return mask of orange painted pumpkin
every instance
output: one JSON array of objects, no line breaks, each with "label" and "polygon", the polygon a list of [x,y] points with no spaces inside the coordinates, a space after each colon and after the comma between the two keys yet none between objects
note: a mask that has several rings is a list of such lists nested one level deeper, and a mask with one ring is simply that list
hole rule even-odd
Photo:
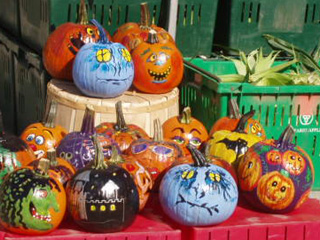
[{"label": "orange painted pumpkin", "polygon": [[182,54],[174,44],[169,42],[165,43],[161,43],[153,30],[148,32],[148,40],[138,45],[132,52],[132,57],[135,68],[135,73],[133,83],[134,86],[139,90],[146,93],[165,93],[169,92],[180,84],[182,80],[184,68]]},{"label": "orange painted pumpkin", "polygon": [[[241,116],[238,105],[236,101],[236,99],[231,99],[229,103],[229,109],[230,113],[229,116],[223,117],[217,120],[212,127],[210,131],[210,136],[214,134],[216,131],[223,130],[228,130],[233,131],[236,127],[241,117]],[[259,121],[254,119],[255,118],[249,118],[247,121],[246,126],[244,131],[247,133],[257,135],[257,136],[262,138],[263,140],[266,139],[266,135],[265,131],[263,127]]]},{"label": "orange painted pumpkin", "polygon": [[31,124],[25,128],[20,137],[24,141],[29,145],[36,155],[39,160],[42,157],[46,157],[46,153],[48,149],[55,148],[59,145],[60,141],[65,137],[68,132],[61,126],[54,123],[56,117],[57,101],[52,100],[50,104],[49,109],[45,115],[43,121],[41,122]]},{"label": "orange painted pumpkin", "polygon": [[186,155],[191,155],[187,147],[189,143],[199,149],[204,142],[208,140],[208,133],[206,129],[202,123],[198,120],[192,117],[191,116],[191,111],[190,107],[183,108],[182,116],[176,116],[169,119],[164,122],[162,126],[163,130],[163,134],[165,139],[170,139],[178,143],[183,150]]},{"label": "orange painted pumpkin", "polygon": [[110,137],[115,140],[119,147],[122,152],[126,151],[130,145],[133,141],[142,138],[147,139],[151,139],[148,135],[143,129],[138,126],[134,124],[129,124],[127,125],[124,118],[122,110],[122,102],[120,101],[116,103],[116,123],[105,122],[100,124],[96,127],[96,132],[100,134],[105,135],[108,137]]},{"label": "orange painted pumpkin", "polygon": [[148,5],[149,3],[145,2],[140,4],[141,9],[140,13],[141,15],[141,19],[140,23],[129,22],[122,25],[116,30],[112,38],[113,41],[121,43],[130,51],[137,47],[140,43],[147,41],[148,37],[148,33],[152,28],[156,33],[160,42],[164,43],[169,41],[173,43],[175,42],[171,35],[167,31],[162,28],[150,23],[150,13]]}]

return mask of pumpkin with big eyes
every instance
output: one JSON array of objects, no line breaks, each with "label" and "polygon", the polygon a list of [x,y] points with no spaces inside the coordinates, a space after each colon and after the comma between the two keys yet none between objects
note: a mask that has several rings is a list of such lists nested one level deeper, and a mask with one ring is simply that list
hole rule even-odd
[{"label": "pumpkin with big eyes", "polygon": [[268,163],[273,164],[275,165],[283,163],[282,162],[282,158],[281,153],[277,150],[272,150],[268,152],[267,153],[267,158],[266,158]]},{"label": "pumpkin with big eyes", "polygon": [[288,150],[289,151],[284,152],[283,157],[283,162],[282,162],[284,167],[290,174],[297,175],[301,174],[305,169],[306,167],[306,163],[304,158],[297,152]]}]

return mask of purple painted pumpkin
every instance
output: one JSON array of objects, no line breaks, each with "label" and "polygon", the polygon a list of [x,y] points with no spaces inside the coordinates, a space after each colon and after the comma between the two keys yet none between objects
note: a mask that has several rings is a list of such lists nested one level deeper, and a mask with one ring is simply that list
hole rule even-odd
[{"label": "purple painted pumpkin", "polygon": [[239,163],[238,168],[238,175],[239,187],[244,197],[252,206],[265,212],[278,213],[284,213],[289,212],[299,207],[308,197],[314,181],[314,171],[312,162],[307,153],[302,149],[292,143],[294,131],[290,124],[282,134],[278,140],[265,140],[258,143],[249,148]]}]

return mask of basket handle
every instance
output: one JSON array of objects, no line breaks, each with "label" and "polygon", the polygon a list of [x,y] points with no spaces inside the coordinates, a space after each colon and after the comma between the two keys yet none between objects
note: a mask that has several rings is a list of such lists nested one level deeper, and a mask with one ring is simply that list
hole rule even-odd
[{"label": "basket handle", "polygon": [[219,83],[221,82],[221,80],[218,76],[207,71],[203,69],[202,69],[195,65],[189,62],[184,59],[183,62],[186,65],[200,73],[208,76],[214,80]]}]

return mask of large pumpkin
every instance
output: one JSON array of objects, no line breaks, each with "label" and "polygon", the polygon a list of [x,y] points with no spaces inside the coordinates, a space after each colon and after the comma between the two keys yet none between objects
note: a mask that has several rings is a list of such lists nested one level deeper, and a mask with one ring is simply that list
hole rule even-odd
[{"label": "large pumpkin", "polygon": [[165,213],[178,223],[189,226],[203,226],[217,224],[222,222],[229,218],[233,213],[237,205],[238,197],[238,191],[237,186],[232,176],[224,169],[216,165],[208,164],[204,156],[194,147],[190,145],[190,150],[193,156],[194,164],[184,164],[173,167],[167,172],[161,182],[159,193],[160,202]]},{"label": "large pumpkin", "polygon": [[46,157],[47,150],[52,148],[56,148],[59,144],[62,139],[66,136],[67,130],[61,126],[54,123],[56,116],[57,102],[54,100],[52,100],[49,105],[49,108],[44,117],[42,122],[35,123],[31,124],[25,128],[20,137],[23,140],[29,145],[36,155],[39,160],[42,157]]},{"label": "large pumpkin", "polygon": [[120,231],[132,224],[139,210],[139,199],[138,192],[133,180],[128,172],[122,168],[116,165],[108,164],[104,160],[102,147],[95,136],[95,160],[88,166],[78,171],[68,183],[67,186],[69,212],[76,223],[87,231],[96,232],[113,232]]},{"label": "large pumpkin", "polygon": [[274,213],[286,213],[298,207],[307,199],[314,181],[314,171],[312,162],[307,153],[299,147],[292,143],[294,131],[290,125],[282,134],[278,140],[268,140],[262,141],[250,147],[239,163],[238,172],[239,187],[245,199],[253,206],[263,211]]},{"label": "large pumpkin", "polygon": [[243,156],[250,146],[262,140],[261,138],[256,135],[246,133],[244,130],[248,119],[254,115],[254,109],[252,111],[242,116],[235,130],[231,131],[227,130],[222,130],[215,132],[207,143],[205,153],[206,151],[206,156],[213,156],[221,158],[225,160],[234,165],[236,165],[238,160]]},{"label": "large pumpkin", "polygon": [[15,171],[6,177],[0,188],[0,219],[1,225],[5,227],[9,231],[21,234],[34,235],[38,235],[48,233],[56,229],[64,218],[66,207],[66,193],[61,183],[57,180],[49,176],[47,172],[49,165],[49,161],[46,159],[42,159],[39,164],[39,166],[34,169],[28,168],[22,168]]},{"label": "large pumpkin", "polygon": [[208,140],[208,133],[206,129],[202,123],[198,120],[192,117],[191,116],[191,111],[190,107],[183,108],[182,116],[175,116],[165,121],[162,126],[164,138],[173,140],[179,144],[183,150],[186,156],[191,154],[187,148],[187,145],[190,144],[194,146],[198,149],[200,148],[202,144]]},{"label": "large pumpkin", "polygon": [[107,39],[106,35],[103,28],[96,20],[92,20],[92,23],[96,25],[99,29],[100,39],[98,43],[90,43],[83,46],[77,54],[73,66],[72,73],[75,84],[82,93],[88,96],[103,98],[110,98],[118,96],[130,88],[131,87],[134,75],[134,65],[129,51],[120,43],[113,43]]},{"label": "large pumpkin", "polygon": [[146,93],[165,93],[169,92],[180,84],[182,80],[184,68],[183,62],[183,58],[181,53],[174,43],[166,42],[168,43],[160,43],[157,36],[153,30],[150,30],[148,34],[148,40],[138,45],[132,52],[132,56],[135,68],[135,77],[134,75],[133,85],[139,90]]},{"label": "large pumpkin", "polygon": [[116,123],[106,122],[99,124],[96,128],[97,133],[110,137],[115,140],[119,147],[122,152],[125,152],[133,141],[142,138],[147,139],[151,139],[148,135],[143,129],[138,126],[134,124],[126,124],[123,114],[122,107],[122,103],[123,102],[119,101],[116,104]]},{"label": "large pumpkin", "polygon": [[[217,131],[224,130],[228,130],[232,131],[236,128],[241,116],[238,105],[236,101],[236,99],[231,99],[229,103],[229,116],[223,117],[217,120],[212,127],[210,131],[210,135],[212,135]],[[247,133],[256,135],[264,140],[266,137],[265,131],[261,123],[253,118],[249,118],[247,121],[244,131]]]},{"label": "large pumpkin", "polygon": [[[72,82],[72,66],[76,55],[81,47],[88,43],[94,42],[98,41],[99,37],[98,31],[96,27],[88,24],[87,12],[86,11],[85,0],[81,0],[79,11],[79,22],[77,23],[68,22],[61,25],[50,34],[43,49],[43,62],[45,67],[48,72],[53,78],[71,80]],[[65,8],[60,10],[65,11]]]}]

